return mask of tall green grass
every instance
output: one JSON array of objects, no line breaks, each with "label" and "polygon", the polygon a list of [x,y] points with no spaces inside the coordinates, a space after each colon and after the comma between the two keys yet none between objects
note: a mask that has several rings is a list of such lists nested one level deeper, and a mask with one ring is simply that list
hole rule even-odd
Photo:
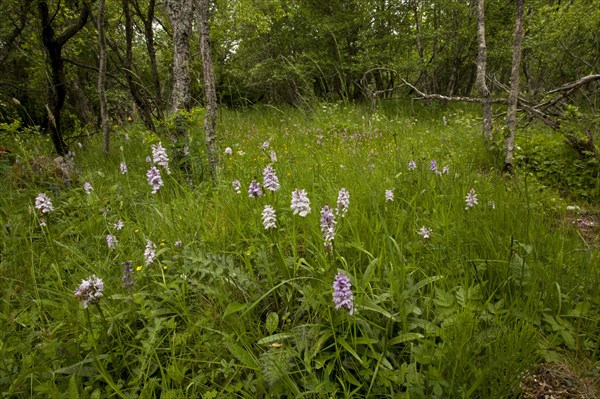
[{"label": "tall green grass", "polygon": [[[492,156],[484,154],[476,114],[467,108],[437,108],[417,105],[371,110],[362,107],[325,104],[302,109],[264,107],[242,110],[222,110],[219,116],[220,180],[207,182],[200,112],[192,112],[189,172],[163,173],[164,186],[153,196],[145,176],[151,143],[168,142],[135,124],[114,130],[114,152],[108,160],[102,156],[99,136],[89,137],[75,156],[80,178],[66,187],[56,181],[13,184],[8,176],[2,183],[0,219],[10,228],[2,230],[1,264],[3,329],[0,333],[0,391],[10,397],[415,397],[517,398],[522,374],[540,362],[555,359],[566,352],[598,362],[599,251],[564,220],[565,203],[526,174],[507,177],[499,173]],[[319,210],[326,204],[334,207],[341,187],[350,191],[350,208],[344,219],[338,216],[333,251],[325,249],[319,223]],[[255,200],[245,192],[253,178],[262,183],[262,169],[271,162],[269,152],[260,148],[266,140],[278,159],[272,163],[282,187]],[[105,281],[104,299],[84,309],[72,294],[81,281],[94,273]],[[351,278],[356,312],[334,309],[331,283],[340,270]],[[305,188],[313,210],[305,219],[291,213],[291,191]],[[35,147],[49,149],[49,142],[42,137],[13,146],[21,159],[44,155]],[[34,200],[39,191],[49,194],[56,210],[47,216],[47,227],[40,226]],[[260,215],[266,204],[277,211],[277,230],[264,231]],[[122,263],[132,260],[135,285],[131,291],[121,288]],[[157,245],[157,261],[145,266],[143,252],[148,239]],[[465,211],[465,195],[474,187],[480,203]],[[439,176],[428,169],[432,158],[450,171]],[[107,247],[106,234],[114,234],[119,241],[114,251]],[[434,231],[428,240],[417,234],[422,225]],[[242,193],[237,195],[230,183],[237,178],[242,184]],[[394,190],[394,202],[385,202],[385,189]],[[82,188],[86,180],[95,188],[88,196]],[[121,160],[129,166],[126,176],[118,172]],[[123,220],[125,228],[116,232],[113,222]],[[407,168],[411,159],[418,165],[413,172]],[[224,155],[225,147],[232,147],[232,156]]]}]

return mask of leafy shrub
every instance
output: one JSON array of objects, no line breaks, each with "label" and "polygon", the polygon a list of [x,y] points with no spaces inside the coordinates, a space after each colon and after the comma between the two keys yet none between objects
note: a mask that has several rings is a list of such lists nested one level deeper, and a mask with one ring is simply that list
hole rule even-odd
[{"label": "leafy shrub", "polygon": [[534,173],[541,183],[557,189],[566,196],[590,202],[597,202],[600,198],[600,187],[599,180],[600,160],[598,155],[588,151],[579,152],[566,142],[563,136],[544,131],[534,133],[528,136],[522,136],[517,143],[523,148],[518,159],[521,166]]}]

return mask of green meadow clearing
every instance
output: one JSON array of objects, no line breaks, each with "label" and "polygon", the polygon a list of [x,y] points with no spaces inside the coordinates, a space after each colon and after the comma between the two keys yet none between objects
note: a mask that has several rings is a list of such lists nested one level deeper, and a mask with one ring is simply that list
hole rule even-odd
[{"label": "green meadow clearing", "polygon": [[[501,174],[500,142],[487,151],[482,142],[479,112],[469,107],[387,103],[376,111],[363,106],[320,104],[298,108],[260,107],[236,110],[222,109],[218,117],[219,175],[216,182],[209,180],[202,127],[203,109],[195,109],[189,117],[190,141],[184,171],[175,165],[167,121],[160,127],[161,137],[150,132],[137,122],[113,127],[112,157],[103,157],[101,137],[85,133],[71,141],[77,175],[68,181],[35,172],[28,162],[51,154],[51,141],[34,130],[16,136],[4,125],[0,138],[16,157],[14,166],[3,162],[0,183],[1,267],[0,393],[7,398],[246,398],[277,397],[316,398],[517,398],[536,390],[531,375],[547,372],[568,383],[563,397],[593,397],[600,392],[600,266],[597,230],[581,228],[600,193],[598,182],[586,189],[572,172],[577,199],[566,196],[562,172],[570,170],[573,159],[560,137],[535,124],[517,132],[517,169],[512,176]],[[348,302],[336,307],[333,283],[342,273],[352,285],[341,296]],[[291,208],[293,191],[303,189],[310,203],[303,216]],[[161,143],[171,163],[169,175],[163,160],[153,159],[152,146]],[[153,193],[146,174],[154,166],[164,183]],[[279,184],[264,185],[264,169],[270,164]],[[263,193],[253,198],[247,190],[254,179]],[[349,194],[348,204],[337,201],[341,188]],[[275,212],[268,223],[263,219],[266,205]],[[547,160],[541,154],[552,154],[552,165],[535,168]],[[43,192],[53,208],[35,201]],[[93,275],[103,282],[83,285]],[[323,207],[331,211],[323,222]],[[239,180],[239,194],[232,183]]]}]

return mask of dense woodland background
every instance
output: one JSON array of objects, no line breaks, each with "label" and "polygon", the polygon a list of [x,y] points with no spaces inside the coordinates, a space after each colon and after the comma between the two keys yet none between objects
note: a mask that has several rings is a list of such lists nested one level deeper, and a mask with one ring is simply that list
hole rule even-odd
[{"label": "dense woodland background", "polygon": [[[424,92],[466,96],[475,93],[477,45],[475,1],[436,1],[338,0],[332,1],[257,0],[212,1],[210,12],[211,40],[218,99],[223,105],[238,106],[261,102],[299,104],[312,100],[368,100],[375,89],[381,98],[411,96],[411,89],[400,87],[404,78]],[[53,28],[53,35],[64,42],[61,55],[66,83],[65,123],[68,130],[98,123],[97,71],[99,66],[97,1],[2,0],[0,12],[3,22],[0,28],[1,120],[8,123],[18,117],[27,125],[46,125],[52,88],[50,59],[43,42],[51,33],[45,26],[40,10],[47,9],[47,24]],[[125,0],[107,2],[104,21],[108,46],[107,87],[109,114],[117,120],[140,114],[162,118],[172,103],[173,31],[164,1],[146,0]],[[600,60],[600,13],[597,1],[582,0],[566,1],[526,1],[521,72],[523,95],[535,100],[548,91],[598,71]],[[485,3],[488,84],[495,96],[505,96],[501,85],[508,85],[510,79],[515,6],[513,1],[494,1]],[[191,13],[193,33],[189,39],[191,58],[189,67],[192,105],[203,104],[203,86],[201,60],[199,52],[196,15]],[[81,20],[81,30],[68,32]]]}]

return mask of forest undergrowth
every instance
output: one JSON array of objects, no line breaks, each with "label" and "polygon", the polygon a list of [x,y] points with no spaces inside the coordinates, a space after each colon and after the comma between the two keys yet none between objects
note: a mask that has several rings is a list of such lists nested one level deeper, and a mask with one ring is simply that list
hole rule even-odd
[{"label": "forest undergrowth", "polygon": [[[578,230],[577,213],[590,204],[571,203],[521,168],[512,176],[504,176],[493,157],[483,149],[478,115],[466,107],[439,108],[418,104],[372,110],[356,106],[321,104],[308,108],[260,108],[220,111],[218,126],[220,165],[218,182],[209,182],[204,151],[201,109],[191,112],[189,154],[184,172],[175,166],[167,133],[160,138],[136,123],[113,127],[113,153],[104,159],[100,136],[82,137],[71,144],[78,175],[68,183],[23,172],[29,161],[50,154],[50,139],[38,134],[1,136],[19,162],[4,170],[0,186],[2,321],[0,336],[0,391],[5,397],[133,398],[382,397],[405,398],[518,398],[531,371],[549,364],[570,364],[575,374],[590,380],[589,389],[599,389],[600,284],[599,246]],[[534,125],[521,133],[524,141],[535,129]]]}]

